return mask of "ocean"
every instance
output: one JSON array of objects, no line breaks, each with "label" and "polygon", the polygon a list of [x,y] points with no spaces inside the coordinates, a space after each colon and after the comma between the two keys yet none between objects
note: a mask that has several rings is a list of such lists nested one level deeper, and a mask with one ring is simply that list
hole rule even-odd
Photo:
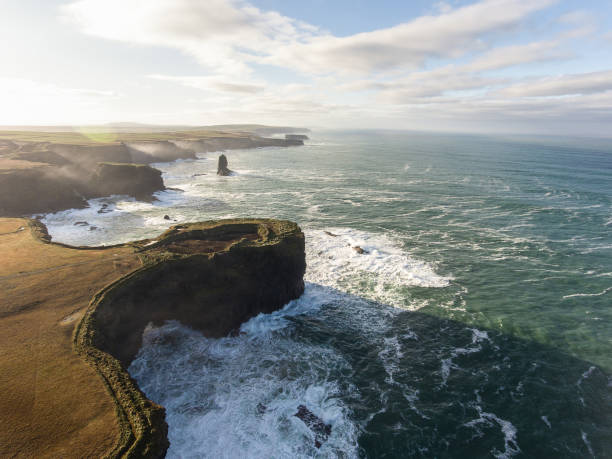
[{"label": "ocean", "polygon": [[[273,314],[257,316],[243,325],[239,336],[211,340],[175,322],[145,330],[144,345],[129,370],[147,396],[167,408],[171,458],[416,457],[459,458],[513,457],[612,458],[612,140],[436,134],[383,131],[314,131],[304,147],[226,151],[233,177],[215,176],[217,153],[201,153],[199,159],[157,164],[170,190],[158,193],[156,202],[144,203],[118,196],[90,201],[91,208],[47,214],[43,220],[54,240],[79,245],[102,245],[155,236],[173,223],[232,217],[272,217],[298,221],[306,236],[307,267],[305,295]],[[295,414],[301,404],[332,427],[330,436],[317,449],[314,434]],[[364,248],[364,255],[352,250],[353,245]],[[91,227],[73,225],[86,220]]]}]

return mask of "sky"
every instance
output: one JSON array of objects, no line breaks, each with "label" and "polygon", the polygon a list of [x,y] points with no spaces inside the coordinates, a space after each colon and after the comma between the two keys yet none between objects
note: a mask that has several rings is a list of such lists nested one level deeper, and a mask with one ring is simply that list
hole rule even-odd
[{"label": "sky", "polygon": [[252,0],[0,0],[0,125],[80,125],[119,122],[194,125],[249,123],[327,128],[383,128],[432,131],[601,136],[612,137],[612,2],[608,0],[449,0],[445,1],[399,0]]}]

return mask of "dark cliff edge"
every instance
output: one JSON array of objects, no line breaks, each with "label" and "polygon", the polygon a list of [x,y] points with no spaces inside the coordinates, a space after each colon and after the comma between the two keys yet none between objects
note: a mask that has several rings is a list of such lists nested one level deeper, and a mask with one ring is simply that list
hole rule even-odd
[{"label": "dark cliff edge", "polygon": [[[123,142],[101,145],[85,145],[43,142],[28,142],[19,144],[5,139],[0,146],[0,159],[8,160],[8,166],[0,169],[0,217],[17,217],[58,211],[73,208],[87,207],[87,200],[117,194],[125,194],[140,200],[152,201],[154,192],[165,190],[161,172],[148,164],[160,162],[169,162],[179,159],[196,159],[196,152],[206,152],[275,146],[282,147],[303,145],[303,140],[266,138],[250,135],[243,136],[212,136],[179,140],[158,140],[131,142]],[[11,168],[11,162],[20,166]],[[23,166],[31,163],[31,167]]]},{"label": "dark cliff edge", "polygon": [[151,200],[155,192],[166,189],[161,176],[161,171],[144,164],[118,163],[100,162],[90,173],[61,167],[42,166],[28,169],[0,170],[0,217],[11,216],[19,216],[58,211],[73,208],[87,208],[87,199],[102,197],[114,194],[125,194],[140,200]]},{"label": "dark cliff edge", "polygon": [[[265,219],[235,219],[178,225],[172,227],[156,239],[123,244],[135,249],[144,265],[104,288],[94,296],[73,335],[73,347],[99,374],[115,403],[121,436],[107,457],[154,458],[164,457],[169,444],[164,408],[148,399],[140,390],[126,369],[141,347],[143,330],[150,323],[160,325],[169,320],[177,320],[211,337],[221,337],[237,331],[242,323],[260,313],[270,313],[302,295],[304,288],[303,276],[305,271],[304,235],[296,223]],[[52,243],[42,223],[30,219],[31,232],[44,243]]]}]

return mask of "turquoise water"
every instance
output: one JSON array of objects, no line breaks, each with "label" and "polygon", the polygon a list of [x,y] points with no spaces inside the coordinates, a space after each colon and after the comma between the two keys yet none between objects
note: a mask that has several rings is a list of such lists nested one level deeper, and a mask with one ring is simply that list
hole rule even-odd
[{"label": "turquoise water", "polygon": [[[612,141],[580,139],[518,138],[363,131],[359,132],[314,132],[306,147],[228,151],[229,165],[236,177],[215,176],[216,154],[202,154],[200,159],[159,165],[167,185],[181,189],[161,193],[155,204],[138,203],[118,197],[91,201],[92,208],[49,215],[44,219],[56,241],[83,244],[111,243],[155,235],[170,224],[163,216],[185,221],[236,216],[262,216],[291,219],[301,224],[307,238],[306,294],[276,314],[258,317],[243,326],[244,335],[212,341],[176,323],[146,331],[144,348],[129,369],[148,396],[167,407],[172,457],[612,457]],[[314,448],[314,435],[294,414],[301,403],[332,426],[332,434],[320,449]],[[96,231],[72,225],[83,219],[97,227]],[[351,247],[357,244],[369,252],[360,256]],[[112,212],[96,212],[106,202]]]}]

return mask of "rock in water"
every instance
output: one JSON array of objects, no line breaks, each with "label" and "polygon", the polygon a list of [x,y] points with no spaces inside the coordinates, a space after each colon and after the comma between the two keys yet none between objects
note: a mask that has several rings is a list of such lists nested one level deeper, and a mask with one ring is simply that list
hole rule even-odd
[{"label": "rock in water", "polygon": [[331,433],[331,424],[325,424],[323,420],[310,411],[305,405],[299,405],[297,413],[294,415],[303,421],[315,434],[315,446],[319,449],[323,442],[326,441]]},{"label": "rock in water", "polygon": [[352,246],[353,250],[359,254],[367,254],[368,252],[359,246]]},{"label": "rock in water", "polygon": [[233,173],[232,171],[228,169],[228,164],[227,157],[223,154],[222,153],[219,157],[218,164],[218,168],[217,175],[224,176],[228,176],[232,174]]}]

